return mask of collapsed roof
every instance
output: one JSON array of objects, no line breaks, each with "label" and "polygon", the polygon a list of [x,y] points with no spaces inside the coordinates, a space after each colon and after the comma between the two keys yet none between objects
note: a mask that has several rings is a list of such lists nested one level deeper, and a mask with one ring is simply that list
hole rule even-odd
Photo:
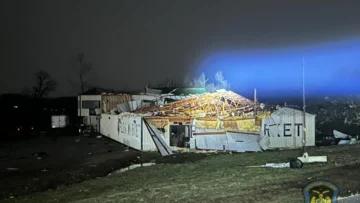
[{"label": "collapsed roof", "polygon": [[142,93],[144,94],[153,95],[169,95],[184,96],[201,94],[206,93],[206,89],[204,88],[187,88],[179,87],[181,88],[175,87],[167,87],[163,88],[146,88],[146,92]]},{"label": "collapsed roof", "polygon": [[218,91],[214,93],[207,93],[203,94],[193,97],[169,103],[162,106],[153,105],[151,106],[141,108],[135,111],[135,113],[143,113],[154,112],[154,115],[165,116],[188,116],[196,118],[207,117],[221,116],[225,117],[232,116],[241,116],[243,117],[245,113],[253,112],[254,108],[254,102],[231,91],[224,91]]},{"label": "collapsed roof", "polygon": [[197,95],[207,93],[205,88],[177,88],[173,91],[169,93],[172,95],[180,96]]}]

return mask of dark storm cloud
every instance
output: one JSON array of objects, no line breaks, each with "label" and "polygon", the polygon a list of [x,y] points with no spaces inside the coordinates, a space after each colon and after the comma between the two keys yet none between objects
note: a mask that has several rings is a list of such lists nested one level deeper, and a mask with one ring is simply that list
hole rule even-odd
[{"label": "dark storm cloud", "polygon": [[77,51],[83,51],[88,61],[92,62],[98,77],[94,83],[104,87],[122,89],[126,83],[131,88],[141,88],[149,81],[156,83],[168,78],[177,79],[184,73],[190,73],[206,55],[222,50],[287,47],[341,40],[359,36],[360,32],[359,22],[360,14],[358,10],[360,2],[356,1],[295,1],[246,1],[220,1],[210,0],[164,1],[160,0],[148,1],[110,1],[87,0],[49,1],[42,0],[34,1],[19,1],[7,0],[0,3],[2,32],[1,37],[1,80],[3,84],[0,91],[18,91],[23,87],[31,83],[31,73],[39,69],[46,70],[57,79],[60,85],[58,95],[74,94],[77,90],[67,81],[71,78],[76,79],[72,68]]}]

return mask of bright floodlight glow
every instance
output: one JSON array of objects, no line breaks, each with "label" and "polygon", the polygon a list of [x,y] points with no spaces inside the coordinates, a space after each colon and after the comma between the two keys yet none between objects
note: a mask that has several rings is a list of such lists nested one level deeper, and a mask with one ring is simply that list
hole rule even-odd
[{"label": "bright floodlight glow", "polygon": [[276,97],[283,96],[301,96],[302,92],[302,59],[305,58],[305,77],[306,93],[310,96],[325,95],[323,96],[346,94],[360,93],[360,39],[341,41],[333,43],[326,43],[310,46],[264,49],[221,51],[212,54],[204,58],[197,67],[196,74],[203,72],[211,79],[217,71],[222,71],[225,77],[231,84],[231,89],[239,93],[249,95],[253,94],[254,87],[256,88],[259,96],[272,96]]}]

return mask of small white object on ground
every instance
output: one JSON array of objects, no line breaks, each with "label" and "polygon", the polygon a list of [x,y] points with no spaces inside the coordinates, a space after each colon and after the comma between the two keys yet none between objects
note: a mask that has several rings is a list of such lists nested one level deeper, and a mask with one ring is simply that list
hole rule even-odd
[{"label": "small white object on ground", "polygon": [[356,138],[352,138],[349,144],[356,144],[357,142]]},{"label": "small white object on ground", "polygon": [[16,171],[20,169],[18,168],[7,168],[7,170],[12,171]]},{"label": "small white object on ground", "polygon": [[339,197],[337,202],[340,203],[347,203],[360,202],[360,195],[358,194],[356,195],[352,195],[348,197]]},{"label": "small white object on ground", "polygon": [[346,145],[350,144],[351,140],[340,140],[338,144],[339,145]]},{"label": "small white object on ground", "polygon": [[265,167],[270,168],[290,168],[290,162],[286,163],[269,163],[265,165]]},{"label": "small white object on ground", "polygon": [[309,156],[307,152],[305,152],[302,157],[298,157],[298,159],[304,163],[326,163],[327,161],[327,156]]}]

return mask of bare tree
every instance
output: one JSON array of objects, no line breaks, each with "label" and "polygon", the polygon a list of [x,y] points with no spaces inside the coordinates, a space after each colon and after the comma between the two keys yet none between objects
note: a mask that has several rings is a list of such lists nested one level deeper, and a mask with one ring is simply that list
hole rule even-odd
[{"label": "bare tree", "polygon": [[183,80],[182,85],[184,87],[193,87],[194,85],[194,84],[190,77],[189,76],[185,76]]},{"label": "bare tree", "polygon": [[33,96],[30,88],[28,87],[26,87],[22,89],[21,92],[22,95],[30,97],[31,96]]},{"label": "bare tree", "polygon": [[205,73],[201,73],[201,75],[197,78],[193,80],[194,86],[197,87],[206,88],[206,83],[208,82],[208,78],[207,80]]},{"label": "bare tree", "polygon": [[215,92],[216,90],[223,89],[230,89],[230,83],[226,80],[225,79],[222,72],[221,71],[217,71],[215,75],[215,83],[209,83],[208,84],[209,80],[206,76],[205,73],[201,73],[200,77],[194,78],[192,81],[188,79],[190,78],[186,76],[183,82],[184,86],[191,87],[198,87],[205,88],[207,92]]},{"label": "bare tree", "polygon": [[206,91],[211,93],[215,92],[217,88],[214,83],[210,83],[206,85]]},{"label": "bare tree", "polygon": [[219,89],[229,89],[230,87],[230,83],[226,80],[225,79],[221,71],[217,71],[219,72],[216,72],[215,76],[215,80],[216,80],[218,84],[217,87]]},{"label": "bare tree", "polygon": [[176,87],[176,82],[175,84],[174,80],[171,80],[167,78],[168,79],[166,79],[163,81],[157,84],[158,89],[159,88],[168,87],[168,88],[172,87]]},{"label": "bare tree", "polygon": [[222,73],[222,71],[217,71],[219,72],[216,72],[215,76],[215,80],[221,83],[223,80],[224,82],[224,77]]},{"label": "bare tree", "polygon": [[70,80],[70,84],[71,83],[79,87],[80,87],[80,92],[81,94],[85,93],[91,86],[89,81],[93,81],[96,77],[94,74],[90,74],[92,73],[92,65],[91,63],[87,63],[85,60],[84,54],[81,52],[80,51],[77,55],[77,64],[75,67],[77,77],[79,81],[80,82],[76,83]]},{"label": "bare tree", "polygon": [[35,72],[35,84],[31,89],[29,88],[24,88],[22,92],[24,95],[31,96],[35,98],[42,98],[47,97],[50,93],[55,91],[57,87],[57,83],[46,71],[42,70]]}]

